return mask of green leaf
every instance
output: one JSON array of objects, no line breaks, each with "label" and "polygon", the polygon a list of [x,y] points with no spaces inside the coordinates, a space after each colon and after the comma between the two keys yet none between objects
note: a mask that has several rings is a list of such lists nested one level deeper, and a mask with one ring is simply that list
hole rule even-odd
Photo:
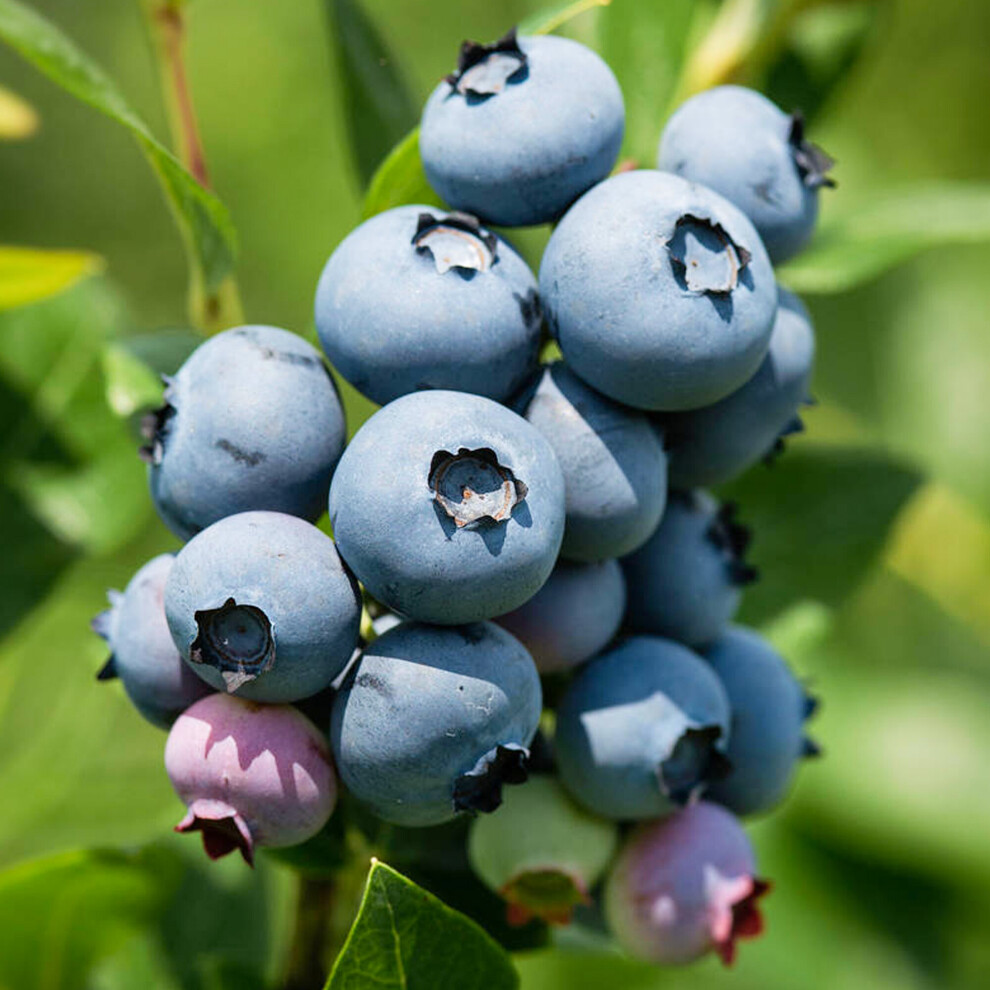
[{"label": "green leaf", "polygon": [[57,27],[33,9],[14,0],[0,0],[0,37],[60,87],[128,129],[139,143],[159,178],[182,231],[197,279],[208,294],[215,293],[233,268],[235,248],[234,230],[226,208],[216,196],[199,184],[169,151],[156,140],[111,80]]},{"label": "green leaf", "polygon": [[942,182],[903,187],[847,209],[840,215],[825,222],[809,248],[779,270],[780,280],[793,290],[809,293],[834,293],[843,292],[873,279],[924,251],[938,247],[990,242],[990,184]]},{"label": "green leaf", "polygon": [[49,250],[4,246],[0,246],[0,311],[45,299],[67,289],[82,279],[99,271],[103,266],[103,260],[96,255],[87,252],[64,250]]},{"label": "green leaf", "polygon": [[39,124],[38,114],[32,106],[25,100],[5,87],[0,86],[0,140],[22,140],[31,136],[37,131]]},{"label": "green leaf", "polygon": [[155,371],[122,343],[116,342],[106,346],[101,356],[101,360],[108,406],[119,416],[128,417],[140,410],[156,406],[161,401],[162,389],[161,378]]},{"label": "green leaf", "polygon": [[768,469],[758,466],[722,492],[740,504],[739,518],[754,534],[749,558],[759,570],[759,580],[746,590],[743,602],[744,621],[759,622],[770,618],[798,599],[812,599],[833,607],[853,593],[871,566],[877,564],[894,520],[922,480],[917,471],[876,451],[828,446],[800,448],[800,440]]},{"label": "green leaf", "polygon": [[365,892],[356,920],[328,981],[326,990],[365,990],[369,985],[384,990],[473,990],[507,990],[518,986],[518,979],[509,958],[481,928],[381,862],[373,859]]},{"label": "green leaf", "polygon": [[392,52],[358,0],[325,0],[338,72],[339,88],[349,131],[351,151],[363,184],[367,184],[391,148],[406,135],[417,122],[418,112]]},{"label": "green leaf", "polygon": [[569,0],[569,2],[560,3],[532,15],[524,20],[519,24],[518,31],[519,35],[536,35],[552,33],[569,21],[581,14],[596,8],[609,6],[614,0]]},{"label": "green leaf", "polygon": [[626,131],[623,144],[623,155],[631,157],[641,166],[652,167],[655,161],[660,132],[686,57],[688,40],[698,12],[697,4],[692,0],[666,0],[662,3],[645,3],[640,0],[616,0],[599,22],[600,53],[615,73],[623,92],[626,108]]},{"label": "green leaf", "polygon": [[413,130],[395,146],[375,173],[370,182],[363,206],[363,217],[367,218],[396,206],[412,203],[443,206],[442,202],[429,184],[424,172],[419,152],[419,127]]},{"label": "green leaf", "polygon": [[72,852],[22,864],[0,874],[0,986],[25,990],[70,990],[87,986],[87,974],[96,963],[113,953],[155,916],[167,892],[140,858],[112,852]]}]

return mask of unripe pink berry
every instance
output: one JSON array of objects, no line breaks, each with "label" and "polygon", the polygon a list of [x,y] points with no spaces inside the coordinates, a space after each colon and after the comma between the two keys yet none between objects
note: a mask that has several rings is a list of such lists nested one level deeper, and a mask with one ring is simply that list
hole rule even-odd
[{"label": "unripe pink berry", "polygon": [[609,926],[624,949],[632,956],[663,964],[686,964],[714,949],[728,966],[734,960],[736,939],[760,935],[763,925],[757,900],[770,889],[768,883],[755,877],[754,855],[747,836],[733,815],[718,805],[699,801],[660,821],[639,827],[623,848],[606,884],[605,907]]},{"label": "unripe pink berry", "polygon": [[336,802],[337,784],[327,740],[311,721],[290,705],[265,705],[224,694],[211,694],[192,705],[175,722],[165,746],[165,767],[173,787],[188,808],[188,814],[176,827],[176,832],[202,831],[205,852],[214,859],[238,849],[249,864],[253,862],[255,846],[289,846],[301,843],[319,831],[330,817]]}]

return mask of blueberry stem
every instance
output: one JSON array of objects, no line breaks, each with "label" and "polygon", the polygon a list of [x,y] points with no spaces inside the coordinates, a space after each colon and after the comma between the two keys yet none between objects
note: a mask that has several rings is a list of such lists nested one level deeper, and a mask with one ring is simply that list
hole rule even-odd
[{"label": "blueberry stem", "polygon": [[[208,169],[187,71],[185,54],[188,28],[185,0],[144,0],[143,5],[149,30],[151,35],[163,93],[165,111],[177,156],[193,177],[206,189],[210,186]],[[233,276],[228,276],[214,292],[206,292],[197,266],[191,265],[188,303],[190,319],[194,326],[210,334],[243,323],[243,312],[237,283]]]},{"label": "blueberry stem", "polygon": [[325,984],[329,970],[330,937],[332,932],[332,919],[336,902],[336,886],[333,880],[325,877],[316,877],[299,874],[295,916],[285,979],[283,985],[284,990],[310,990]]}]

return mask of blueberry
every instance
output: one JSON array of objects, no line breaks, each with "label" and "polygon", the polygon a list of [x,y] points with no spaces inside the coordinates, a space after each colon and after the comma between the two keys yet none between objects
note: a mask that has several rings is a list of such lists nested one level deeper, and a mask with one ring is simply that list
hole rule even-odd
[{"label": "blueberry", "polygon": [[611,819],[645,819],[669,814],[704,791],[709,782],[728,770],[724,754],[728,740],[730,712],[725,691],[709,665],[690,650],[670,640],[644,636],[629,639],[583,667],[565,693],[557,713],[555,750],[563,783],[581,804],[592,812]]},{"label": "blueberry", "polygon": [[779,803],[787,792],[800,758],[818,754],[818,748],[804,735],[804,723],[817,705],[771,645],[754,631],[740,627],[732,627],[706,651],[705,656],[720,678],[729,698],[732,711],[731,734],[728,751],[732,769],[726,777],[712,785],[707,796],[741,815],[767,811]]},{"label": "blueberry", "polygon": [[316,298],[316,326],[324,349],[337,371],[366,397],[381,405],[407,393],[428,388],[451,389],[479,394],[500,401],[510,397],[537,363],[541,319],[535,279],[522,258],[506,243],[467,214],[445,214],[425,206],[402,206],[375,216],[358,227],[335,250],[321,275]]},{"label": "blueberry", "polygon": [[571,669],[585,662],[609,644],[621,625],[626,603],[625,583],[621,568],[616,560],[583,564],[560,560],[545,584],[530,600],[512,612],[496,617],[494,621],[517,637],[529,651],[541,673],[555,673]]},{"label": "blueberry", "polygon": [[650,410],[683,410],[710,404],[730,393],[753,375],[767,352],[776,306],[777,288],[768,256],[752,224],[737,208],[716,193],[671,174],[644,170],[617,174],[589,191],[568,211],[551,237],[540,266],[540,293],[549,324],[572,371],[601,392],[627,405]]},{"label": "blueberry", "polygon": [[643,547],[622,561],[627,583],[626,625],[634,631],[670,637],[691,646],[702,646],[718,638],[735,614],[740,604],[742,587],[756,578],[756,571],[744,561],[744,555],[750,539],[749,531],[735,520],[735,503],[719,504],[705,492],[671,490],[665,515],[655,533]]},{"label": "blueberry", "polygon": [[576,806],[555,778],[541,775],[532,777],[525,786],[506,790],[502,805],[495,814],[477,818],[470,826],[467,855],[476,874],[506,901],[509,923],[522,925],[534,917],[561,924],[569,923],[574,907],[590,902],[589,893],[611,860],[619,838],[615,824],[589,814]]},{"label": "blueberry", "polygon": [[361,606],[355,583],[344,566],[331,539],[311,524],[292,516],[269,512],[250,512],[227,517],[197,535],[179,552],[165,588],[165,610],[172,637],[190,666],[211,686],[260,702],[287,702],[307,698],[325,688],[343,669],[357,645]]},{"label": "blueberry", "polygon": [[564,483],[554,452],[541,434],[521,417],[490,400],[463,393],[439,390],[405,395],[381,409],[358,431],[342,457],[330,490],[330,516],[340,553],[367,589],[381,604],[410,618],[442,624],[457,624],[490,618],[518,607],[541,587],[554,566],[564,529]]},{"label": "blueberry", "polygon": [[343,449],[346,432],[344,414],[333,382],[317,350],[289,331],[263,326],[245,326],[224,331],[199,346],[166,385],[163,406],[146,421],[148,444],[141,453],[148,462],[151,493],[158,512],[170,529],[184,540],[225,516],[248,510],[279,510],[314,522],[323,510],[332,472]]},{"label": "blueberry", "polygon": [[173,566],[174,554],[162,554],[149,561],[132,577],[123,594],[114,590],[107,594],[112,607],[94,618],[92,628],[107,641],[112,654],[98,675],[100,681],[119,677],[128,696],[141,715],[157,726],[167,729],[184,709],[211,691],[210,687],[194,674],[183,661],[170,635],[165,615],[163,600],[165,582]]},{"label": "blueberry", "polygon": [[600,394],[582,382],[560,361],[545,369],[531,397],[527,396],[525,417],[549,440],[564,473],[566,508],[565,532],[561,555],[578,561],[594,561],[625,555],[644,543],[659,523],[665,505],[667,465],[663,445],[644,413],[624,407]]},{"label": "blueberry", "polygon": [[720,807],[702,800],[663,820],[641,826],[630,836],[608,878],[605,891],[605,910],[610,929],[629,955],[651,962],[672,965],[689,963],[714,950],[728,966],[734,959],[737,939],[759,936],[763,927],[758,901],[771,886],[755,876],[755,859],[748,838],[734,816]]},{"label": "blueberry", "polygon": [[165,750],[165,767],[174,789],[189,811],[175,829],[181,832],[201,831],[206,854],[215,859],[237,849],[250,864],[257,846],[282,847],[296,845],[315,835],[325,825],[334,808],[337,794],[336,778],[325,736],[301,713],[290,705],[263,705],[215,693],[197,702],[178,718],[169,735]]},{"label": "blueberry", "polygon": [[739,86],[722,86],[701,93],[686,101],[671,117],[660,139],[658,167],[710,187],[733,202],[751,219],[776,265],[797,254],[812,236],[818,213],[818,189],[836,184],[826,174],[834,163],[827,154],[804,138],[804,121],[800,114],[787,115],[761,93]]},{"label": "blueberry", "polygon": [[506,631],[488,622],[455,627],[441,627],[403,622],[372,643],[349,672],[333,705],[330,739],[341,778],[350,791],[385,821],[406,826],[434,825],[453,819],[459,812],[492,811],[500,804],[502,785],[524,782],[530,746],[541,714],[541,693],[538,673],[526,649]]},{"label": "blueberry", "polygon": [[681,489],[715,485],[729,481],[762,459],[769,460],[783,448],[783,437],[802,430],[803,425],[798,413],[801,406],[810,402],[808,390],[815,350],[814,332],[807,310],[796,296],[781,288],[769,350],[755,375],[741,387],[715,404],[694,410],[658,416],[658,422],[667,441],[670,484]]},{"label": "blueberry", "polygon": [[438,85],[428,100],[422,118],[419,145],[425,173],[434,190],[449,204],[503,226],[523,226],[553,221],[587,189],[608,175],[618,155],[624,131],[624,111],[621,91],[611,71],[596,53],[575,41],[559,37],[517,37],[514,30],[491,46],[464,42],[456,71]]}]

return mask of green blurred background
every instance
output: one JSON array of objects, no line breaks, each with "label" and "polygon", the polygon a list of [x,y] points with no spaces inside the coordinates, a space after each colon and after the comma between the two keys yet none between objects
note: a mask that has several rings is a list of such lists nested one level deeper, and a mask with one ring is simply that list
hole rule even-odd
[{"label": "green blurred background", "polygon": [[[984,0],[879,0],[873,3],[746,0],[732,4],[742,20],[725,36],[745,54],[734,73],[811,116],[811,136],[838,159],[839,189],[826,196],[823,230],[849,228],[894,193],[886,242],[862,250],[927,248],[904,264],[841,292],[805,292],[820,338],[809,430],[772,469],[757,469],[732,488],[756,534],[753,556],[765,576],[746,601],[745,618],[767,629],[825,702],[814,731],[827,757],[806,767],[787,807],[753,826],[763,872],[775,881],[764,940],[744,946],[732,973],[709,961],[680,973],[636,965],[589,941],[516,956],[524,987],[971,988],[990,986],[990,212],[984,181],[990,179],[990,5]],[[115,375],[125,356],[185,343],[186,266],[180,241],[152,174],[126,132],[75,102],[1,46],[0,82],[36,107],[42,126],[30,140],[0,143],[0,244],[91,250],[105,259],[105,272],[48,301],[0,313],[0,987],[257,987],[282,967],[292,918],[293,876],[267,860],[253,874],[236,861],[208,864],[195,842],[170,836],[180,810],[161,768],[162,735],[132,712],[119,689],[94,680],[105,653],[87,622],[147,557],[176,545],[151,510],[135,448],[135,404]],[[196,0],[190,6],[189,69],[215,188],[234,214],[241,246],[238,276],[247,319],[311,333],[311,301],[318,274],[330,251],[361,218],[362,180],[352,156],[340,60],[321,1]],[[704,36],[718,4],[683,0],[614,0],[609,8],[581,15],[566,29],[605,53],[624,86],[630,120],[628,152],[646,164],[670,104],[684,41]],[[463,37],[492,38],[542,6],[534,0],[367,0],[418,105],[451,63]],[[152,47],[136,0],[45,0],[36,4],[106,68],[157,134],[168,135]],[[778,6],[789,12],[750,43],[740,41],[746,21]],[[347,392],[353,428],[370,408]],[[542,234],[519,238],[535,264]],[[953,210],[965,215],[948,236],[941,232]],[[819,284],[797,267],[793,284]]]}]

